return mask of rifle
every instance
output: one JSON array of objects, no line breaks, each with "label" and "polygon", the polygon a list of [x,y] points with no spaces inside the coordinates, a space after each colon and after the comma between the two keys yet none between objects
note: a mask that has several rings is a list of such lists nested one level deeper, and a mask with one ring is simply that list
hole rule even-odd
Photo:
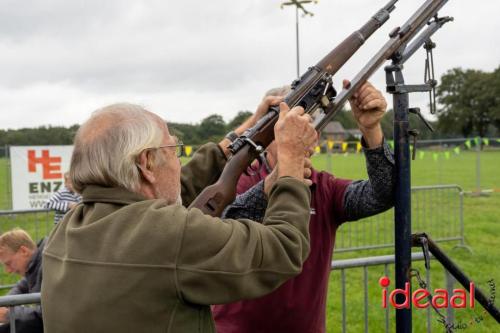
[{"label": "rifle", "polygon": [[[292,91],[283,99],[290,107],[299,106],[303,107],[305,112],[313,116],[315,129],[321,131],[354,93],[385,61],[389,59],[405,46],[407,42],[417,34],[448,0],[427,0],[404,25],[393,30],[390,35],[390,39],[381,49],[355,77],[351,82],[350,86],[342,90],[338,96],[332,84],[332,77],[350,58],[372,34],[388,20],[397,0],[392,0],[380,10],[360,29],[354,32],[336,47],[317,64],[292,83]],[[232,155],[216,183],[204,189],[196,199],[191,203],[190,208],[198,208],[206,214],[214,216],[220,216],[224,208],[235,199],[236,185],[239,177],[251,163],[274,139],[274,126],[278,119],[280,109],[274,105],[254,126],[246,131],[229,146]]]},{"label": "rifle", "polygon": [[[292,91],[283,99],[291,108],[298,105],[302,106],[310,114],[320,106],[325,106],[332,101],[336,94],[331,78],[363,44],[369,37],[389,19],[391,13],[395,8],[395,3],[399,0],[391,0],[373,16],[361,28],[350,35],[322,59],[316,66],[310,67],[306,73],[292,83]],[[203,190],[199,196],[191,203],[190,208],[195,207],[212,216],[220,216],[224,208],[233,201],[236,193],[236,185],[239,177],[251,163],[274,139],[274,126],[278,119],[279,113],[279,107],[275,106],[270,108],[267,114],[263,117],[251,128],[246,131],[229,146],[232,155],[217,182]]]}]

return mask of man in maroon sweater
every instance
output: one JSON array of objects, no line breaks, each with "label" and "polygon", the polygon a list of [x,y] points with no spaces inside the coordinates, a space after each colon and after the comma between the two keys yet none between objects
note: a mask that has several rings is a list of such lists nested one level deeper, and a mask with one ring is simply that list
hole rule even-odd
[{"label": "man in maroon sweater", "polygon": [[[329,273],[337,228],[345,221],[352,221],[384,211],[393,205],[394,160],[391,151],[384,141],[380,123],[386,108],[385,98],[368,82],[361,88],[350,102],[352,110],[363,135],[363,148],[366,158],[369,180],[355,181],[337,178],[326,172],[319,172],[313,169],[310,177],[311,185],[310,255],[304,264],[302,273],[284,284],[272,293],[261,298],[222,305],[215,305],[212,309],[218,333],[321,333],[326,331],[326,301]],[[255,168],[240,178],[237,190],[241,194],[225,212],[226,217],[250,218],[256,221],[262,220],[267,202],[266,191],[274,181],[275,160],[276,149],[271,145],[268,150],[266,162],[262,168]]]}]

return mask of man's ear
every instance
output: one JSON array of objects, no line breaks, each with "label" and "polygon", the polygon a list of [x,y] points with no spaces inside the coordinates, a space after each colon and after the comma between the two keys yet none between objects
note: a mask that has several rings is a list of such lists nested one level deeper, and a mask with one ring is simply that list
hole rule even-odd
[{"label": "man's ear", "polygon": [[139,156],[139,160],[137,164],[138,167],[142,177],[144,180],[150,183],[155,183],[156,179],[152,170],[154,166],[154,154],[151,154],[149,150],[146,150],[141,152]]},{"label": "man's ear", "polygon": [[18,250],[22,255],[27,257],[32,255],[33,251],[34,250],[32,250],[27,247],[23,245],[21,245]]}]

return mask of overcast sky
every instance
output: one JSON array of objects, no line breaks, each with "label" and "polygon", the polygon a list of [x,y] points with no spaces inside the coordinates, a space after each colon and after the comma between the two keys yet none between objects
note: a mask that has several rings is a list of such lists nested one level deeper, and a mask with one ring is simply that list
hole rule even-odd
[{"label": "overcast sky", "polygon": [[[83,122],[93,110],[111,103],[127,101],[141,104],[170,121],[195,123],[215,112],[229,120],[240,110],[254,110],[265,91],[272,87],[292,82],[296,75],[295,10],[289,6],[281,11],[279,0],[248,0],[184,1],[154,0],[148,1],[100,0],[27,0],[23,1],[3,0],[0,9],[0,129],[48,125],[69,125]],[[500,65],[500,0],[467,1],[463,0],[450,0],[439,14],[454,16],[455,21],[444,26],[434,37],[436,74],[438,78],[450,68],[459,67],[491,71]],[[300,31],[301,72],[318,61],[338,43],[368,20],[387,0],[320,0],[319,4],[311,4],[306,7],[316,15],[299,19]],[[400,0],[389,21],[371,38],[333,80],[338,87],[342,78],[351,78],[386,41],[388,32],[403,23],[425,1],[421,0]],[[422,49],[407,63],[405,71],[407,83],[422,83],[425,54]],[[427,97],[422,94],[411,97],[412,106],[427,108]],[[371,79],[380,89],[384,89],[384,76],[381,68]]]}]

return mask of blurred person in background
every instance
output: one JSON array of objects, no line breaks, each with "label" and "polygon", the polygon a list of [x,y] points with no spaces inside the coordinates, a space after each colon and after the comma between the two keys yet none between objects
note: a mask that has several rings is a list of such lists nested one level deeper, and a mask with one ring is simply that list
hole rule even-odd
[{"label": "blurred person in background", "polygon": [[[42,281],[42,254],[45,243],[45,239],[43,239],[36,245],[27,232],[19,228],[15,228],[0,235],[0,262],[4,267],[6,272],[10,274],[17,274],[23,276],[9,292],[8,295],[15,295],[40,292]],[[43,332],[43,325],[40,305],[34,306],[19,306],[12,308],[15,312],[13,315],[8,308],[0,307],[0,322],[8,324],[0,325],[0,332],[10,332],[10,326],[9,324],[10,316],[14,315],[16,327],[16,332],[23,333],[30,333]]]},{"label": "blurred person in background", "polygon": [[77,205],[81,200],[81,196],[74,191],[71,181],[69,177],[69,171],[64,174],[64,186],[59,190],[53,194],[49,200],[45,203],[44,208],[55,210],[54,223],[56,224],[60,222],[66,213]]}]

